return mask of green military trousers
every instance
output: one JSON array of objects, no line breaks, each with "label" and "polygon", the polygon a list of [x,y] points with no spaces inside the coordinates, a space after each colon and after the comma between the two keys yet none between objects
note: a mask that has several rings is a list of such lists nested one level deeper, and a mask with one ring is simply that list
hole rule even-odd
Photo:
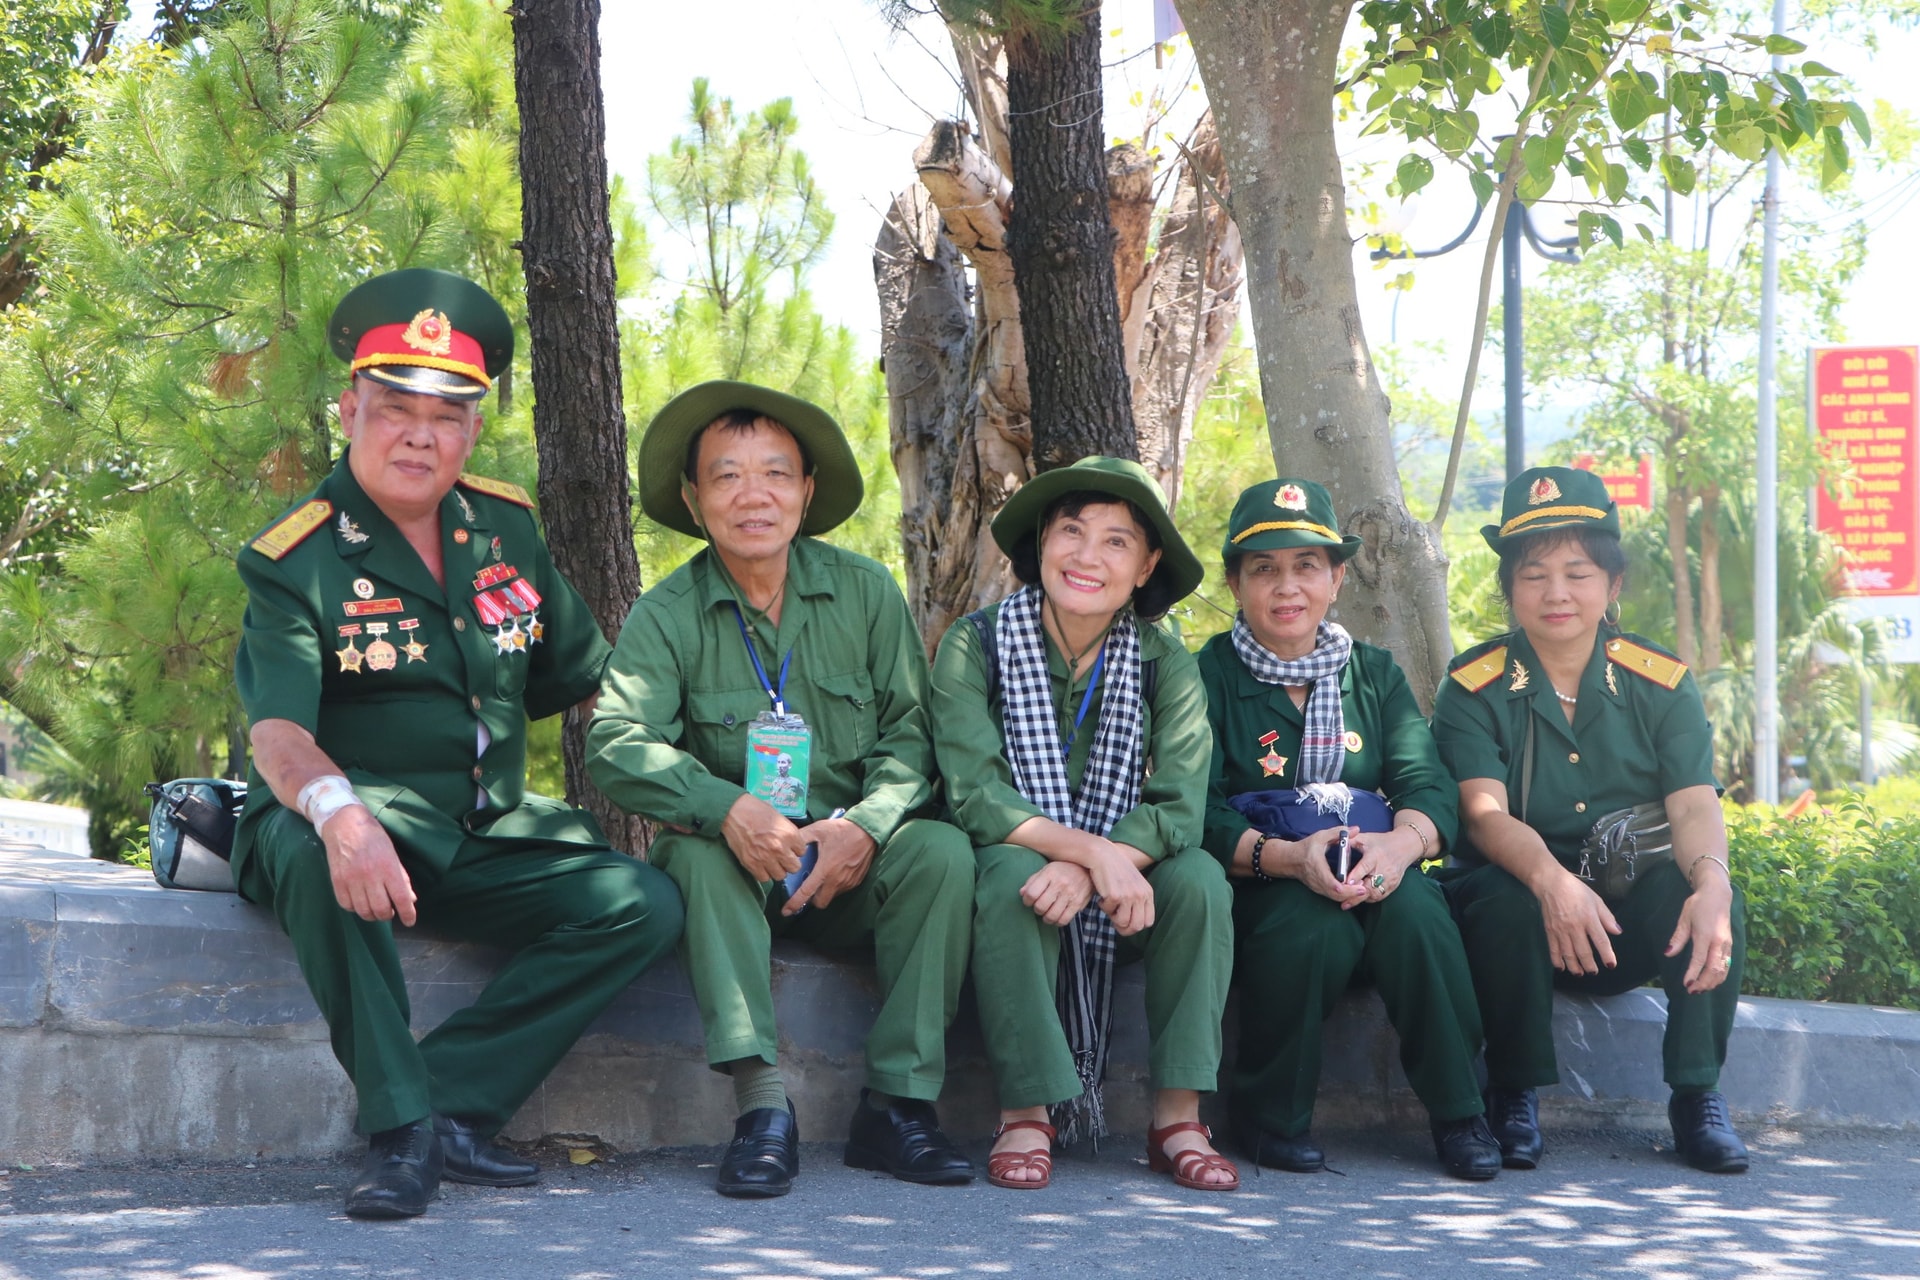
[{"label": "green military trousers", "polygon": [[1228,1107],[1235,1120],[1284,1137],[1304,1134],[1310,1127],[1321,1076],[1323,1022],[1356,979],[1377,986],[1400,1042],[1400,1061],[1412,1087],[1433,1120],[1448,1121],[1479,1114],[1484,1108],[1474,1066],[1483,1031],[1467,961],[1444,894],[1438,884],[1412,869],[1394,892],[1379,902],[1347,910],[1296,880],[1238,883],[1234,905],[1240,1033]]},{"label": "green military trousers", "polygon": [[[1077,1097],[1083,1091],[1055,1003],[1061,929],[1040,919],[1019,895],[1023,884],[1046,865],[1046,858],[1024,847],[1003,844],[978,848],[972,971],[983,1036],[1003,1111],[1051,1104]],[[1154,895],[1155,925],[1118,943],[1119,961],[1145,960],[1150,1077],[1156,1089],[1216,1090],[1222,1049],[1222,1021],[1232,965],[1231,894],[1218,861],[1201,849],[1189,847],[1144,870]]]},{"label": "green military trousers", "polygon": [[1716,1088],[1736,1012],[1745,954],[1744,903],[1736,886],[1732,906],[1733,956],[1725,981],[1711,991],[1695,996],[1681,982],[1691,957],[1691,943],[1672,958],[1663,954],[1691,889],[1675,863],[1666,860],[1642,874],[1623,903],[1609,904],[1623,932],[1611,941],[1618,965],[1594,975],[1571,975],[1552,968],[1539,901],[1523,883],[1498,866],[1485,865],[1450,878],[1446,887],[1464,940],[1485,1026],[1488,1075],[1491,1085],[1519,1090],[1558,1082],[1552,1022],[1554,988],[1590,995],[1617,995],[1659,977],[1668,999],[1668,1020],[1663,1043],[1663,1077],[1672,1089]]},{"label": "green military trousers", "polygon": [[503,1127],[601,1010],[637,976],[670,950],[680,933],[683,911],[675,888],[656,868],[606,849],[483,836],[468,837],[444,873],[402,854],[417,897],[418,923],[444,936],[484,943],[514,952],[474,1004],[454,1013],[416,1044],[410,1029],[410,1007],[390,921],[366,921],[337,905],[323,842],[301,815],[282,808],[265,818],[238,886],[248,898],[271,909],[291,939],[304,977],[330,1029],[333,1051],[357,1088],[360,1130],[373,1133],[424,1118],[432,1111],[469,1119],[488,1135]]},{"label": "green military trousers", "polygon": [[947,1029],[954,1016],[968,953],[973,872],[971,851],[962,832],[948,824],[924,819],[906,821],[877,853],[864,881],[823,907],[810,907],[790,919],[779,915],[785,889],[753,881],[723,840],[664,831],[651,848],[651,860],[681,888],[688,910],[682,950],[703,1022],[710,1066],[752,1057],[777,1064],[777,1043],[771,986],[771,940],[776,932],[831,950],[873,947],[883,1002],[867,1041],[867,1087],[898,1097],[930,1101],[938,1099],[945,1079]]}]

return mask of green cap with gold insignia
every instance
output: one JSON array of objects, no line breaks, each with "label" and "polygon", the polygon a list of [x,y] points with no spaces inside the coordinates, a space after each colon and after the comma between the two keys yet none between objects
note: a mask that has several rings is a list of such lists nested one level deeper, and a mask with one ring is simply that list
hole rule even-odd
[{"label": "green cap with gold insignia", "polygon": [[1496,553],[1501,553],[1511,539],[1549,529],[1585,526],[1620,537],[1619,509],[1599,476],[1587,470],[1553,466],[1528,469],[1507,484],[1504,491],[1500,524],[1482,526],[1483,538]]},{"label": "green cap with gold insignia", "polygon": [[1229,561],[1246,552],[1318,546],[1327,550],[1334,563],[1341,563],[1359,549],[1363,540],[1356,535],[1341,535],[1330,494],[1323,485],[1308,479],[1282,478],[1253,485],[1243,491],[1234,505],[1222,551],[1223,560]]},{"label": "green cap with gold insignia", "polygon": [[1175,602],[1184,598],[1199,586],[1205,571],[1172,522],[1160,486],[1141,464],[1128,460],[1097,456],[1079,459],[1072,464],[1041,473],[1011,495],[990,526],[995,541],[1009,557],[1025,535],[1037,535],[1043,514],[1056,499],[1071,493],[1094,493],[1127,500],[1153,525],[1163,555],[1153,574],[1169,583]]},{"label": "green cap with gold insignia", "polygon": [[335,355],[349,362],[352,373],[403,390],[462,402],[482,399],[495,379],[510,366],[514,345],[512,324],[503,308],[483,287],[456,274],[429,268],[409,268],[380,275],[357,286],[338,304],[328,324],[329,343]]}]

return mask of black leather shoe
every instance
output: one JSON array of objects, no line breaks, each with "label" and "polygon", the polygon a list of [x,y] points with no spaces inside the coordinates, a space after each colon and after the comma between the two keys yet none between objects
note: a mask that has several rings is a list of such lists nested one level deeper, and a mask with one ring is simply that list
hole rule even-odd
[{"label": "black leather shoe", "polygon": [[1503,1154],[1483,1115],[1474,1116],[1431,1124],[1437,1156],[1448,1175],[1469,1180],[1490,1180],[1498,1174],[1502,1166]]},{"label": "black leather shoe", "polygon": [[1718,1173],[1739,1173],[1748,1170],[1749,1152],[1732,1127],[1725,1098],[1720,1092],[1710,1091],[1673,1095],[1669,1104],[1669,1116],[1676,1148],[1689,1165],[1702,1171]]},{"label": "black leather shoe", "polygon": [[1533,1089],[1510,1089],[1495,1087],[1488,1093],[1486,1117],[1491,1132],[1499,1146],[1504,1167],[1512,1169],[1535,1169],[1543,1155],[1544,1145],[1539,1126],[1537,1092]]},{"label": "black leather shoe", "polygon": [[425,1119],[373,1134],[359,1176],[346,1195],[345,1212],[353,1218],[388,1219],[419,1216],[438,1193],[443,1170],[442,1150],[431,1124]]},{"label": "black leather shoe", "polygon": [[737,1119],[734,1135],[725,1152],[716,1181],[716,1190],[727,1196],[767,1199],[788,1194],[799,1170],[797,1120],[790,1100],[786,1108],[756,1108]]},{"label": "black leather shoe", "polygon": [[538,1166],[493,1143],[469,1121],[435,1113],[432,1126],[439,1140],[444,1160],[444,1178],[453,1182],[485,1186],[506,1187],[527,1185],[537,1181],[540,1173]]},{"label": "black leather shoe", "polygon": [[1279,1135],[1251,1124],[1236,1126],[1234,1133],[1236,1145],[1258,1165],[1298,1173],[1312,1173],[1324,1170],[1326,1166],[1324,1153],[1306,1132],[1292,1136]]},{"label": "black leather shoe", "polygon": [[883,1112],[869,1105],[869,1091],[863,1087],[852,1119],[843,1162],[852,1168],[884,1172],[900,1180],[923,1185],[960,1185],[971,1181],[975,1173],[971,1163],[940,1130],[934,1105],[922,1100],[894,1099]]}]

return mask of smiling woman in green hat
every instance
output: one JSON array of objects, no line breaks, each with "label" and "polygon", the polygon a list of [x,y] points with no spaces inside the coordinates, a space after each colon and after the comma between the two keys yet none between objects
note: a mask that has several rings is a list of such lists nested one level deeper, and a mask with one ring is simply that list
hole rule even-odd
[{"label": "smiling woman in green hat", "polygon": [[965,972],[973,867],[967,840],[952,826],[932,820],[934,763],[925,709],[926,656],[899,589],[884,566],[818,540],[857,509],[864,485],[852,452],[833,417],[804,400],[752,384],[712,381],[683,392],[656,415],[639,446],[641,503],[654,521],[707,540],[710,545],[647,592],[630,613],[609,666],[588,743],[592,776],[615,803],[664,825],[650,858],[679,885],[690,907],[683,946],[713,1068],[731,1076],[738,1119],[715,1184],[724,1195],[762,1197],[787,1193],[797,1170],[798,1124],[777,1064],[770,953],[772,930],[830,947],[874,947],[883,1000],[867,1042],[867,1086],[854,1109],[844,1160],[918,1183],[966,1183],[973,1168],[939,1130],[934,1108],[945,1078],[945,1035]]},{"label": "smiling woman in green hat", "polygon": [[1465,873],[1448,881],[1484,1015],[1492,1119],[1509,1167],[1532,1167],[1542,1153],[1535,1089],[1558,1081],[1552,1029],[1553,990],[1613,995],[1660,977],[1670,1007],[1663,1053],[1675,1147],[1696,1169],[1743,1172],[1749,1161],[1717,1086],[1735,1014],[1744,952],[1744,915],[1728,870],[1726,833],[1713,771],[1712,731],[1697,687],[1686,666],[1648,640],[1619,631],[1615,611],[1628,566],[1620,544],[1618,510],[1598,476],[1582,470],[1546,466],[1524,472],[1506,486],[1500,523],[1482,531],[1500,557],[1499,582],[1517,629],[1457,656],[1435,699],[1434,734],[1459,785]]},{"label": "smiling woman in green hat", "polygon": [[1050,1181],[1052,1143],[1104,1132],[1101,1086],[1111,1025],[1112,974],[1116,959],[1145,958],[1150,1069],[1155,1089],[1148,1164],[1185,1186],[1216,1191],[1238,1187],[1238,1172],[1212,1146],[1198,1115],[1200,1093],[1215,1088],[1231,955],[1229,894],[1219,867],[1197,846],[1207,745],[1204,696],[1191,657],[1158,620],[1200,583],[1202,569],[1173,526],[1157,485],[1136,462],[1090,458],[1037,476],[1011,497],[991,527],[1023,588],[953,625],[941,642],[932,675],[935,744],[954,818],[977,848],[973,972],[982,1027],[1002,1111],[989,1163],[989,1181],[1012,1189],[1038,1189]]},{"label": "smiling woman in green hat", "polygon": [[1388,651],[1355,641],[1328,617],[1360,538],[1340,535],[1329,491],[1311,480],[1282,478],[1251,486],[1236,501],[1222,553],[1227,581],[1239,607],[1232,630],[1213,638],[1198,655],[1214,728],[1204,843],[1233,877],[1241,1030],[1229,1104],[1237,1141],[1261,1164],[1298,1172],[1318,1171],[1326,1161],[1308,1133],[1319,1083],[1321,1025],[1356,976],[1378,986],[1401,1042],[1401,1062],[1429,1114],[1438,1155],[1448,1172],[1464,1178],[1487,1179],[1499,1173],[1499,1154],[1486,1125],[1473,1063],[1481,1032],[1465,957],[1441,887],[1418,870],[1453,840],[1455,791],[1405,677]]}]

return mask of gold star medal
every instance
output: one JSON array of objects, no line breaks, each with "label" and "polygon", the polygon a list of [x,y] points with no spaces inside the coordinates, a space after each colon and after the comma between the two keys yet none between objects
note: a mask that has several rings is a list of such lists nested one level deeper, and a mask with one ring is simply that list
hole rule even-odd
[{"label": "gold star medal", "polygon": [[528,634],[531,641],[535,643],[542,642],[544,635],[544,624],[535,615],[528,618]]},{"label": "gold star medal", "polygon": [[398,624],[401,631],[407,635],[406,643],[402,647],[409,663],[425,660],[428,646],[419,640],[415,633],[420,625],[418,619],[405,619]]},{"label": "gold star medal", "polygon": [[362,669],[362,665],[365,655],[355,644],[353,638],[361,633],[362,629],[358,623],[337,627],[340,637],[346,641],[345,647],[336,651],[336,655],[339,659],[341,672],[359,673]]},{"label": "gold star medal", "polygon": [[1263,776],[1282,776],[1289,759],[1279,755],[1271,748],[1279,735],[1277,731],[1268,731],[1259,738],[1260,745],[1269,749],[1259,762],[1263,770]]},{"label": "gold star medal", "polygon": [[498,654],[507,654],[517,650],[516,639],[519,635],[517,617],[510,616],[496,628],[492,638]]}]

